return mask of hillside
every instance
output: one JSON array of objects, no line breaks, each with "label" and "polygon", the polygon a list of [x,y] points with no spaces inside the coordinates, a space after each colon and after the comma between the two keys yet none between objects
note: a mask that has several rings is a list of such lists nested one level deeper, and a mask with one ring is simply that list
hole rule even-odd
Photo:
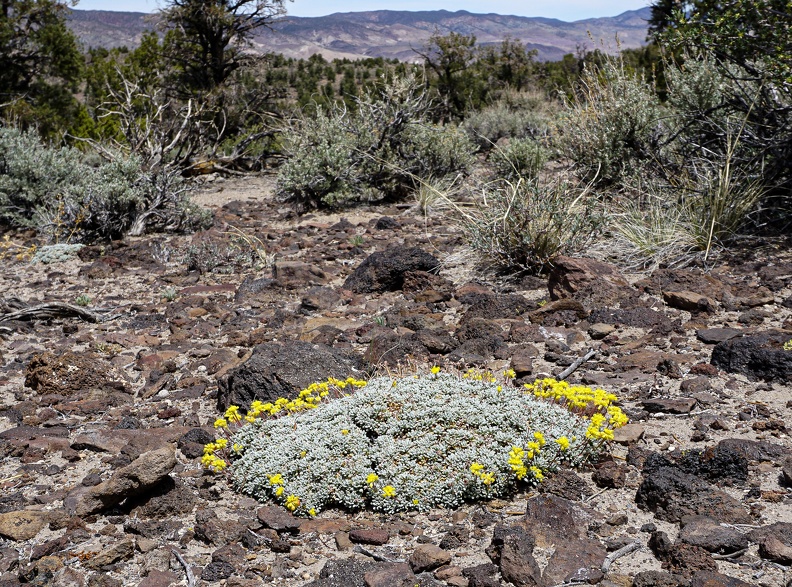
[{"label": "hillside", "polygon": [[[645,8],[613,17],[589,19],[571,22],[538,17],[525,17],[491,14],[474,14],[464,11],[451,12],[442,10],[415,12],[389,10],[332,14],[324,17],[287,17],[275,24],[271,30],[261,30],[254,40],[254,48],[260,52],[275,52],[294,57],[306,57],[319,52],[327,58],[346,57],[351,59],[380,56],[408,61],[416,58],[413,48],[419,48],[435,30],[444,33],[454,32],[475,35],[480,43],[498,43],[508,36],[522,41],[538,51],[541,60],[555,60],[567,53],[575,53],[579,48],[592,49],[599,47],[609,51],[615,51],[617,35],[622,48],[640,47],[646,37],[649,9]],[[138,13],[73,10],[70,20],[71,27],[87,46],[116,47],[137,45],[143,32],[152,26],[154,16]]]}]

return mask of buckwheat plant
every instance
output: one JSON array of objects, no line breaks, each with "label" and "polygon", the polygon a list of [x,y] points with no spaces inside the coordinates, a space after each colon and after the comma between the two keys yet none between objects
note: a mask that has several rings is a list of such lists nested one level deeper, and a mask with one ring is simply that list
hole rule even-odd
[{"label": "buckwheat plant", "polygon": [[510,370],[501,375],[473,370],[460,375],[445,373],[435,366],[426,374],[398,378],[382,377],[366,382],[330,380],[302,391],[296,400],[279,400],[273,404],[254,403],[244,417],[234,405],[215,425],[229,435],[207,446],[203,464],[217,471],[229,469],[235,488],[260,500],[274,500],[297,514],[312,515],[333,505],[353,510],[367,508],[387,513],[409,510],[425,511],[435,507],[458,507],[462,502],[499,497],[535,485],[561,466],[577,466],[594,458],[613,437],[613,429],[628,422],[610,393],[547,379],[519,388],[513,384],[514,373]]}]

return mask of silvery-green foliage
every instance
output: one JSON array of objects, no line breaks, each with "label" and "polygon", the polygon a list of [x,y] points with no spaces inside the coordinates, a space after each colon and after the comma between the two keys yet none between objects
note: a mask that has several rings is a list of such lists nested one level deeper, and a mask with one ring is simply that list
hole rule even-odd
[{"label": "silvery-green foliage", "polygon": [[196,208],[186,199],[184,181],[177,175],[171,177],[144,171],[136,157],[119,157],[107,163],[90,165],[79,150],[67,147],[57,148],[47,147],[33,132],[22,132],[14,128],[0,128],[0,221],[11,226],[34,228],[49,242],[68,241],[88,243],[93,241],[120,238],[144,221],[148,229],[186,230],[206,225],[206,213]]},{"label": "silvery-green foliage", "polygon": [[643,165],[659,152],[657,140],[661,130],[660,123],[662,116],[659,100],[650,86],[637,77],[626,72],[620,62],[614,59],[608,59],[602,65],[587,68],[582,75],[580,87],[574,98],[568,101],[566,111],[559,122],[559,146],[563,154],[573,161],[582,179],[603,184],[618,183],[623,177],[640,171]]},{"label": "silvery-green foliage", "polygon": [[502,147],[495,147],[490,154],[490,161],[493,167],[495,179],[503,179],[514,181],[520,178],[531,180],[537,178],[548,158],[546,150],[535,140],[528,138],[510,139],[507,144]]},{"label": "silvery-green foliage", "polygon": [[75,244],[60,243],[62,244],[47,245],[37,248],[30,262],[33,264],[39,263],[48,264],[63,262],[77,257],[79,251],[85,245]]},{"label": "silvery-green foliage", "polygon": [[[425,511],[434,507],[455,507],[466,501],[506,496],[519,484],[507,460],[512,446],[525,447],[537,430],[543,433],[547,442],[534,463],[544,471],[552,471],[562,463],[575,466],[593,457],[591,444],[585,442],[587,422],[564,409],[533,397],[522,389],[443,374],[400,379],[378,378],[351,395],[319,405],[316,409],[272,420],[260,420],[245,426],[230,440],[245,447],[232,465],[233,480],[240,490],[261,500],[274,499],[283,503],[289,494],[300,498],[300,512],[338,506],[353,509],[368,507],[384,512],[412,510]],[[482,465],[484,471],[494,473],[494,482],[487,485],[469,469],[474,462]],[[279,473],[283,479],[283,493],[276,497],[277,485],[270,484],[270,477]],[[571,441],[570,448],[562,453],[555,439],[566,435]],[[396,489],[392,498],[382,494],[386,485]],[[377,481],[367,484],[368,475],[377,474]]]},{"label": "silvery-green foliage", "polygon": [[549,117],[543,110],[520,107],[515,107],[503,101],[499,101],[491,105],[468,114],[463,122],[462,127],[482,150],[490,150],[501,138],[537,138],[547,136],[549,129]]},{"label": "silvery-green foliage", "polygon": [[338,106],[304,119],[283,134],[283,143],[288,159],[281,169],[278,178],[278,192],[300,208],[343,205],[366,200],[403,198],[423,180],[437,179],[466,172],[471,164],[476,148],[459,128],[434,124],[429,121],[429,104],[421,85],[412,77],[394,79],[367,93],[358,100],[354,111]]}]

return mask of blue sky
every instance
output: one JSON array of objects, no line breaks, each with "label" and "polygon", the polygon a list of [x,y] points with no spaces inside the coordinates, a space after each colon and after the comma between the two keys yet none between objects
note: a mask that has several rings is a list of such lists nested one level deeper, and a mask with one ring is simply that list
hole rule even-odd
[{"label": "blue sky", "polygon": [[[628,10],[640,9],[650,4],[650,0],[558,0],[539,2],[511,0],[490,0],[486,2],[466,0],[296,0],[286,4],[288,13],[297,16],[319,16],[337,12],[358,11],[384,9],[399,10],[425,10],[444,9],[453,11],[458,10],[466,10],[477,13],[489,12],[527,16],[539,16],[557,18],[568,21],[603,16],[614,16]],[[163,0],[80,0],[76,8],[87,10],[109,10],[151,12],[164,4]]]}]

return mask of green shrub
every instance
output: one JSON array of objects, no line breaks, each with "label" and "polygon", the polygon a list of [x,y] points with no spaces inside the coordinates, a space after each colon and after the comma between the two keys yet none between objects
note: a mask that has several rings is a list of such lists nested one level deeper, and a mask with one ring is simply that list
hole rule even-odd
[{"label": "green shrub", "polygon": [[624,176],[641,171],[643,166],[660,152],[657,140],[661,111],[658,99],[652,89],[638,78],[625,72],[621,64],[613,59],[606,59],[602,65],[587,68],[582,75],[580,87],[574,97],[567,101],[567,108],[559,123],[559,145],[561,152],[573,162],[581,178],[585,181],[594,181],[601,185],[619,183]]},{"label": "green shrub", "polygon": [[[242,426],[234,435],[207,445],[203,462],[211,468],[223,470],[230,457],[232,478],[238,489],[261,500],[273,499],[296,513],[313,515],[334,505],[354,510],[368,508],[388,513],[410,510],[425,511],[437,507],[458,507],[462,502],[506,496],[518,488],[534,485],[561,466],[576,466],[592,460],[613,436],[613,428],[625,424],[627,419],[613,403],[617,397],[603,392],[546,379],[526,388],[515,388],[507,378],[501,382],[489,373],[470,371],[464,375],[438,374],[434,367],[433,374],[395,379],[387,377],[351,384],[365,388],[329,401],[319,401],[338,384],[347,388],[351,380],[312,385],[292,401],[279,400],[273,404],[254,403],[246,418],[254,423]],[[215,425],[222,430],[243,420],[237,408],[232,406]],[[262,419],[257,416],[287,413],[275,419]]]},{"label": "green shrub", "polygon": [[545,183],[535,180],[520,179],[515,182],[496,182],[485,188],[481,198],[472,210],[458,209],[458,218],[462,225],[469,246],[488,265],[503,270],[523,270],[533,273],[542,272],[555,255],[577,253],[585,249],[598,233],[602,220],[597,204],[587,190],[582,190],[564,181]]},{"label": "green shrub", "polygon": [[178,176],[142,172],[136,157],[122,158],[96,166],[89,165],[80,151],[70,147],[54,148],[45,146],[35,134],[5,127],[0,129],[0,222],[14,227],[33,228],[49,241],[73,241],[86,243],[98,240],[117,239],[128,233],[141,233],[144,229],[191,230],[207,223],[207,213],[190,203],[185,196],[186,187]]},{"label": "green shrub", "polygon": [[428,123],[429,106],[416,81],[412,78],[398,79],[364,95],[358,102],[355,113],[339,107],[327,112],[320,109],[315,116],[303,118],[298,126],[285,132],[283,139],[284,149],[289,158],[281,169],[278,179],[279,193],[300,208],[343,205],[367,200],[404,198],[422,180],[444,177],[466,172],[472,162],[475,147],[459,128]]},{"label": "green shrub", "polygon": [[528,180],[536,179],[543,168],[548,159],[547,152],[539,143],[531,139],[512,139],[504,147],[497,147],[490,153],[490,159],[496,179],[503,179],[511,181],[515,181],[521,178]]},{"label": "green shrub", "polygon": [[489,151],[501,138],[533,138],[546,137],[549,133],[553,116],[553,104],[543,93],[515,92],[505,92],[498,101],[477,111],[467,114],[462,126],[482,151]]}]

